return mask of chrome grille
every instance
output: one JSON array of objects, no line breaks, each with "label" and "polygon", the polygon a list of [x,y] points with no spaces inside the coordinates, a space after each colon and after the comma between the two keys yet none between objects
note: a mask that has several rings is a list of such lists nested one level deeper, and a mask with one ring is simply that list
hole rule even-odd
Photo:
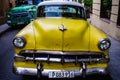
[{"label": "chrome grille", "polygon": [[63,54],[55,54],[41,53],[35,53],[31,52],[30,54],[30,52],[24,53],[26,52],[22,52],[20,55],[25,57],[26,60],[41,61],[45,61],[49,63],[50,62],[61,62],[62,64],[68,62],[73,62],[77,64],[79,62],[98,62],[102,59],[106,57],[104,56],[100,53],[96,54],[92,53],[91,54],[87,52],[85,53],[87,54],[79,54],[77,53],[76,55],[74,54],[75,55],[71,54],[65,54],[67,55]]},{"label": "chrome grille", "polygon": [[16,13],[13,15],[15,19],[16,18],[27,17],[28,17],[29,14],[27,12],[23,12],[21,13]]}]

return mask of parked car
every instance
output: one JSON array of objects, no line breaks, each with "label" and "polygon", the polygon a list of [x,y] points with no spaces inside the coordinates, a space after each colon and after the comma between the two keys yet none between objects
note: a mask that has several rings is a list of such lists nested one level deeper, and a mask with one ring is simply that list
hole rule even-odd
[{"label": "parked car", "polygon": [[16,7],[11,10],[11,11],[7,13],[7,24],[11,26],[25,25],[26,25],[32,21],[36,16],[36,6],[34,5],[22,5],[17,7]]},{"label": "parked car", "polygon": [[98,74],[108,74],[107,67],[108,69],[109,55],[109,49],[111,44],[109,38],[104,33],[94,26],[88,23],[87,21],[85,8],[81,4],[76,2],[62,1],[44,1],[46,2],[41,2],[37,7],[37,19],[33,21],[18,33],[16,35],[13,40],[13,43],[15,47],[14,67],[13,68],[14,73],[18,74],[27,75],[36,75],[40,78],[43,76],[47,76],[50,78],[73,78],[77,76],[81,76],[86,77],[87,75]]}]

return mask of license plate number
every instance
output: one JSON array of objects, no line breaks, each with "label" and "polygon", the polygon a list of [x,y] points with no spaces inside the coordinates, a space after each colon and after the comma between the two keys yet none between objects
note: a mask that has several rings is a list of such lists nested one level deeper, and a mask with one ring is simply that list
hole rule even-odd
[{"label": "license plate number", "polygon": [[74,78],[74,72],[72,71],[53,71],[49,72],[49,78]]},{"label": "license plate number", "polygon": [[24,22],[19,22],[16,24],[24,24]]}]

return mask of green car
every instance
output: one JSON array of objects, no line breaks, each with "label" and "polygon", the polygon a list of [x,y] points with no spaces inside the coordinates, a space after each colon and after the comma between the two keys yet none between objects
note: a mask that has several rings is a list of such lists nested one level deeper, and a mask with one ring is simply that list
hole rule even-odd
[{"label": "green car", "polygon": [[31,22],[29,21],[32,21],[36,16],[36,5],[21,5],[21,6],[13,8],[10,12],[7,13],[7,24],[11,26],[22,25],[27,25],[27,24]]}]

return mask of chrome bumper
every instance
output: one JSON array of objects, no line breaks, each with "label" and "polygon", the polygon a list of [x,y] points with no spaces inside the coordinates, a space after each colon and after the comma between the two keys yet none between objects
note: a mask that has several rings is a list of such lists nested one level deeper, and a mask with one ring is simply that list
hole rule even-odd
[{"label": "chrome bumper", "polygon": [[[80,52],[77,53],[73,52],[74,54],[67,52],[69,53],[65,52],[64,51],[64,55],[63,52],[48,52],[50,51],[46,52],[47,51],[43,52],[39,51],[41,52],[36,51],[38,52],[34,52],[39,54],[33,54],[33,52],[25,51],[27,52],[23,52],[21,55],[23,56],[16,55],[15,57],[15,61],[19,63],[19,62],[26,61],[33,61],[35,63],[36,61],[40,61],[39,62],[36,66],[36,68],[24,68],[24,66],[22,67],[14,67],[13,70],[16,74],[27,75],[45,76],[49,76],[49,73],[54,71],[55,72],[61,71],[62,72],[73,72],[75,77],[80,76],[85,77],[86,75],[99,74],[103,74],[103,75],[108,73],[106,68],[109,66],[102,67],[96,66],[96,68],[92,67],[91,68],[87,68],[87,67],[86,63],[90,63],[93,62],[107,64],[109,61],[109,56],[104,56],[106,55],[100,56],[103,54],[101,53],[92,53],[84,52],[86,53]],[[68,62],[77,64],[80,63],[80,67],[76,69],[76,68],[73,70],[57,70],[45,69],[42,63],[42,61],[44,61],[48,63],[56,62],[60,63],[60,61],[62,66],[64,63],[68,63]],[[38,53],[45,53],[43,57],[43,55],[39,57],[40,54]],[[60,54],[58,55],[54,55],[56,54]],[[58,57],[56,58],[55,56],[56,56]],[[28,55],[33,55],[31,56]],[[26,57],[24,57],[25,55]],[[27,56],[26,55],[27,53]],[[49,55],[50,54],[52,55]],[[86,57],[83,57],[84,56]]]},{"label": "chrome bumper", "polygon": [[[16,74],[25,75],[35,75],[33,76],[37,75],[37,69],[33,68],[28,68],[16,67],[18,68],[14,68]],[[103,75],[107,74],[107,70],[104,68],[91,68],[86,70],[86,75],[98,74],[102,74]],[[70,71],[74,72],[74,76],[77,77],[78,76],[82,76],[82,69],[78,70],[54,70],[44,69],[42,72],[42,76],[49,76],[49,72],[52,71]]]}]

